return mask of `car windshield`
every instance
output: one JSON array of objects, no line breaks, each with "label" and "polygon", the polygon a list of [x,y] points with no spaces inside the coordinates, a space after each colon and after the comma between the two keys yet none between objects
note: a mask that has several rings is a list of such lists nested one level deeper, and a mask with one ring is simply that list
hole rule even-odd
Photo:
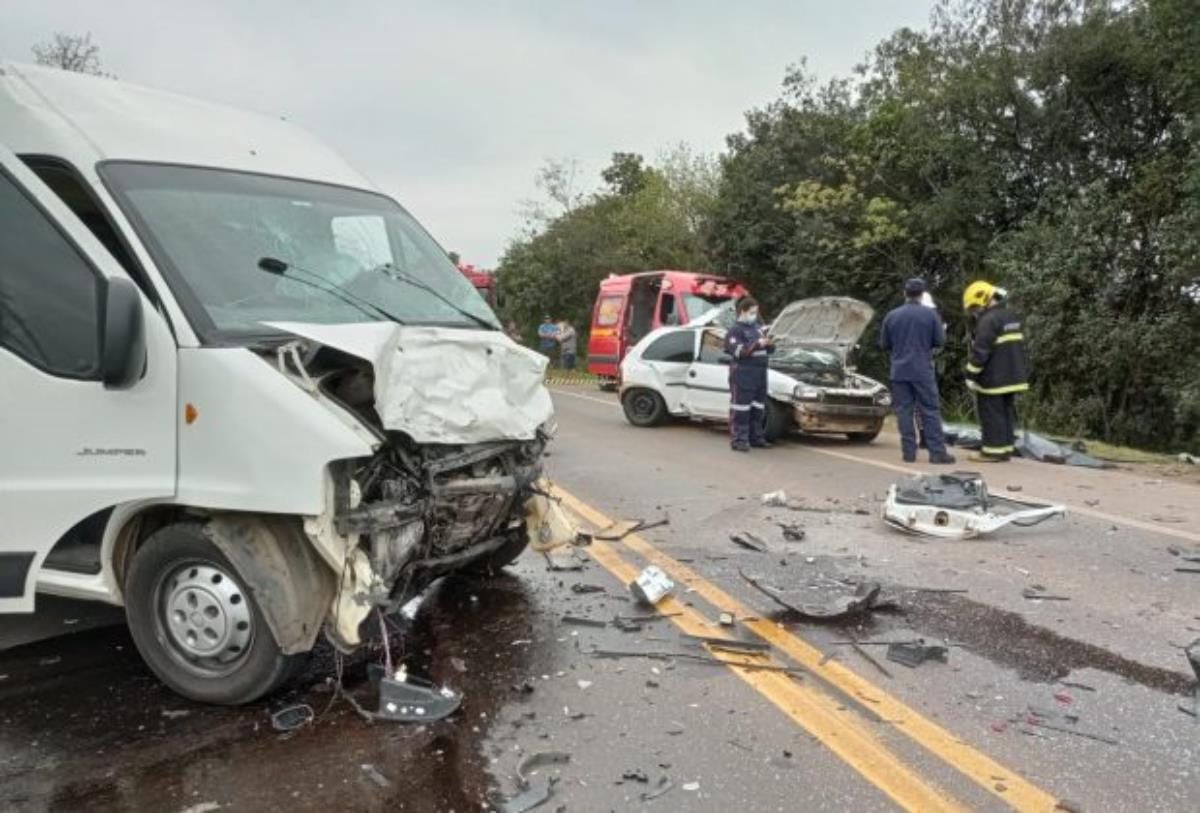
[{"label": "car windshield", "polygon": [[838,354],[825,348],[790,343],[779,345],[772,359],[772,365],[807,369],[815,372],[832,371],[840,371],[842,367],[842,361]]},{"label": "car windshield", "polygon": [[[483,299],[432,238],[402,207],[383,195],[331,185],[233,171],[150,164],[110,162],[102,165],[101,173],[159,265],[196,330],[205,341],[228,341],[274,333],[265,323],[280,321],[337,324],[393,318],[400,323],[473,327],[500,325]],[[268,273],[259,266],[264,257],[286,262],[285,273]]]}]

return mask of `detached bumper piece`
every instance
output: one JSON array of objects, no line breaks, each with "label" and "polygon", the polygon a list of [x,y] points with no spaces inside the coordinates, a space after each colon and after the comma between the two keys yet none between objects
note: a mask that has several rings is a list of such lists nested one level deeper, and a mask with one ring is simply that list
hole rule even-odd
[{"label": "detached bumper piece", "polygon": [[462,695],[446,687],[438,687],[424,680],[406,674],[402,671],[390,676],[386,668],[378,664],[371,664],[368,668],[370,681],[377,685],[379,696],[378,711],[369,714],[371,719],[401,722],[427,722],[443,719],[454,713],[461,705]]},{"label": "detached bumper piece", "polygon": [[981,474],[973,472],[955,472],[950,474],[920,475],[890,486],[883,506],[882,517],[885,523],[905,533],[947,539],[967,539],[991,533],[1008,525],[1026,527],[1038,524],[1054,517],[1066,517],[1066,508],[1061,505],[1040,503],[990,495]]}]

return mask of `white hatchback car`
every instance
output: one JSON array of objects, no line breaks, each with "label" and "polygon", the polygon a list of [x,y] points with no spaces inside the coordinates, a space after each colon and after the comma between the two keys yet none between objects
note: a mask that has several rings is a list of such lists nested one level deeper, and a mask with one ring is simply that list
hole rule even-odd
[{"label": "white hatchback car", "polygon": [[[773,441],[796,429],[813,434],[844,434],[853,441],[870,442],[877,436],[891,405],[891,396],[885,385],[853,371],[846,359],[875,313],[866,303],[846,297],[822,297],[791,302],[767,330],[777,343],[768,374],[767,437]],[[651,332],[630,351],[621,364],[620,395],[626,418],[637,427],[654,426],[671,416],[727,421],[730,407],[729,356],[724,351],[725,329],[732,311],[716,309],[685,326],[663,327]]]}]

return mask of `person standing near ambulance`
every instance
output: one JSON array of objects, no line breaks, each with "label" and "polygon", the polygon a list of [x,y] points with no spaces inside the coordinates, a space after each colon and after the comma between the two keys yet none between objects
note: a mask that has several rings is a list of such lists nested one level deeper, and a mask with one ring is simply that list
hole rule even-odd
[{"label": "person standing near ambulance", "polygon": [[731,413],[730,417],[731,447],[734,451],[747,452],[751,447],[766,448],[772,445],[766,438],[766,413],[768,366],[768,356],[775,351],[774,341],[760,329],[758,303],[751,297],[747,296],[738,301],[736,309],[737,321],[726,334],[725,351],[731,357],[730,372]]},{"label": "person standing near ambulance", "polygon": [[1005,462],[1015,453],[1015,394],[1029,390],[1029,369],[1021,316],[1007,306],[1007,292],[986,281],[974,281],[965,289],[963,297],[964,310],[975,320],[972,343],[966,370],[966,384],[975,396],[982,437],[981,453],[971,459],[981,462]]}]

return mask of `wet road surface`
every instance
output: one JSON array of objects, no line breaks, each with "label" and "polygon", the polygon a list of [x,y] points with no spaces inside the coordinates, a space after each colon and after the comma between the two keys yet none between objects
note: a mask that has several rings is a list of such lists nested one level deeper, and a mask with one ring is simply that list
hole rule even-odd
[{"label": "wet road surface", "polygon": [[[9,616],[0,625],[0,810],[256,810],[269,808],[464,811],[490,809],[518,792],[517,767],[530,753],[565,752],[570,761],[536,769],[535,783],[557,777],[543,810],[733,810],[1052,809],[1057,801],[1079,810],[1195,810],[1200,802],[1200,722],[1178,709],[1191,706],[1191,676],[1179,648],[1200,633],[1200,577],[1176,573],[1168,545],[1189,545],[1185,524],[1170,537],[1147,528],[1151,516],[1189,511],[1188,493],[1137,482],[1120,472],[1073,472],[1025,463],[988,476],[1023,481],[1026,492],[1076,489],[1137,523],[1123,526],[1090,514],[969,543],[925,542],[891,533],[873,516],[883,489],[897,477],[894,451],[804,440],[751,456],[732,456],[720,431],[689,425],[633,430],[603,394],[581,390],[556,394],[561,429],[548,464],[588,530],[611,518],[670,519],[670,524],[581,552],[579,571],[555,571],[531,553],[499,580],[451,579],[434,586],[412,618],[395,618],[388,639],[410,671],[463,692],[464,706],[448,720],[421,725],[366,722],[332,692],[335,654],[320,648],[303,675],[281,693],[246,708],[222,709],[189,704],[159,685],[140,662],[116,610],[44,598],[34,622]],[[810,601],[828,601],[867,579],[879,582],[893,607],[848,624],[820,625],[794,620],[746,583],[742,572]],[[646,616],[623,589],[624,577],[651,562],[664,565],[680,584],[657,618],[616,628],[613,617]],[[770,643],[770,655],[735,658],[791,671],[748,670],[710,661],[731,659],[683,639],[689,630]],[[882,642],[918,638],[950,644],[949,662],[909,667],[887,660]],[[345,688],[371,705],[366,665],[380,655],[378,644],[341,664]],[[269,713],[296,703],[312,706],[316,722],[291,734],[274,732]],[[807,511],[764,508],[757,496],[780,487],[806,503]],[[728,536],[747,529],[769,542],[766,555],[735,547]],[[1035,582],[1070,601],[1029,601],[1020,590]],[[802,524],[805,540],[785,542],[776,522]],[[597,652],[672,653],[673,658],[603,657]],[[717,614],[737,606],[735,629],[718,626]]]}]

